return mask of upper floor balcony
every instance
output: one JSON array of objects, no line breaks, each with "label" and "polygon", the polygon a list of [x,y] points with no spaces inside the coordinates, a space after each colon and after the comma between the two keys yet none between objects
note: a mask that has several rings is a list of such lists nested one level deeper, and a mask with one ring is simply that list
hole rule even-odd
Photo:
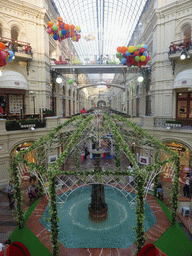
[{"label": "upper floor balcony", "polygon": [[174,59],[181,58],[181,59],[190,58],[190,57],[192,54],[192,38],[186,38],[184,39],[172,42],[171,43],[169,47],[169,51],[168,54],[170,59]]},{"label": "upper floor balcony", "polygon": [[30,47],[30,43],[19,41],[13,39],[2,37],[0,37],[0,42],[2,42],[6,45],[6,49],[9,50],[13,51],[15,55],[15,58],[19,60],[24,61],[32,60],[33,55],[31,45]]}]

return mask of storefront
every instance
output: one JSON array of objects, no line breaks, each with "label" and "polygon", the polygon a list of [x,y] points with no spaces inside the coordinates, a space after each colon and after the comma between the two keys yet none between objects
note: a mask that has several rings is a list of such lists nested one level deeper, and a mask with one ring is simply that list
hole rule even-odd
[{"label": "storefront", "polygon": [[180,178],[183,179],[183,178],[186,174],[187,172],[188,174],[191,168],[191,156],[189,148],[188,148],[180,143],[172,141],[170,142],[165,142],[164,144],[170,148],[172,150],[178,153],[178,154],[180,158]]},{"label": "storefront", "polygon": [[176,77],[174,81],[173,88],[176,89],[176,118],[177,120],[181,120],[184,125],[191,125],[192,123],[192,70],[190,69],[189,69],[179,73]]},{"label": "storefront", "polygon": [[3,72],[1,77],[0,78],[0,106],[1,106],[0,110],[0,114],[6,117],[7,116],[11,117],[12,116],[16,116],[25,113],[25,94],[28,89],[27,81],[24,76],[19,73],[14,71],[7,70]]},{"label": "storefront", "polygon": [[[13,158],[17,153],[21,152],[26,149],[28,149],[32,144],[32,142],[26,142],[18,145],[12,150],[11,155],[11,159],[13,159]],[[36,150],[34,151],[32,151],[27,154],[25,154],[24,159],[29,162],[34,163],[36,163],[36,152],[37,154]],[[27,179],[28,177],[29,179],[30,172],[28,171],[28,167],[24,164],[20,169],[21,173],[22,171],[22,176]]]}]

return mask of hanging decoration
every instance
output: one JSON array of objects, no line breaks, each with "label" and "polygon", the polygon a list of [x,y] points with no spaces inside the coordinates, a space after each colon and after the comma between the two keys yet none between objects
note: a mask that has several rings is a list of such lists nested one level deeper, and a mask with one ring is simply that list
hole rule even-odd
[{"label": "hanging decoration", "polygon": [[135,66],[139,67],[140,68],[142,66],[146,66],[148,62],[149,64],[151,61],[151,57],[149,53],[148,46],[144,44],[135,46],[124,47],[126,46],[118,47],[117,50],[116,57],[119,58],[119,59],[123,65],[127,65],[128,67]]},{"label": "hanging decoration", "polygon": [[81,37],[87,41],[95,40],[95,36],[87,35],[89,36],[83,35],[85,36]]},{"label": "hanging decoration", "polygon": [[76,26],[72,24],[71,25],[64,23],[62,18],[60,17],[58,17],[57,22],[57,24],[55,20],[47,22],[47,33],[51,35],[52,35],[54,40],[58,40],[60,42],[65,39],[70,38],[72,39],[72,41],[78,42],[81,37],[80,32],[81,32],[80,27],[81,26]]},{"label": "hanging decoration", "polygon": [[6,45],[4,43],[0,42],[0,67],[1,67],[5,66],[8,62],[12,61],[14,55],[13,51],[8,50],[6,49]]},{"label": "hanging decoration", "polygon": [[73,84],[73,79],[71,77],[68,81],[69,84]]}]

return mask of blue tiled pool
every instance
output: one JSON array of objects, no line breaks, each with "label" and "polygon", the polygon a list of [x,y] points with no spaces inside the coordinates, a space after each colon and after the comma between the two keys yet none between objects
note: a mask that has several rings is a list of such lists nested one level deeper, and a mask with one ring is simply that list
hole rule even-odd
[{"label": "blue tiled pool", "polygon": [[[105,201],[108,205],[108,219],[103,222],[97,223],[89,219],[88,205],[91,201],[91,187],[81,187],[74,191],[68,198],[65,204],[58,204],[58,215],[60,219],[59,226],[59,240],[66,248],[126,248],[132,245],[136,238],[136,233],[133,228],[136,226],[136,218],[135,209],[131,209],[127,199],[116,189],[112,187],[105,187]],[[152,211],[147,202],[145,204],[145,217],[144,224],[145,232],[151,228],[157,221]],[[45,210],[40,221],[49,231],[51,228],[51,223],[47,220],[50,216],[49,211],[49,205]]]}]

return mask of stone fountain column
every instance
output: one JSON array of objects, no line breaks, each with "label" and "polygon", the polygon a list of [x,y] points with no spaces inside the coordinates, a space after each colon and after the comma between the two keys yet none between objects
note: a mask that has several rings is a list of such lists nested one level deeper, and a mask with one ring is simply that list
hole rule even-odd
[{"label": "stone fountain column", "polygon": [[[88,211],[89,209],[89,214],[91,219],[95,219],[97,220],[101,219],[105,219],[107,215],[108,206],[107,205],[105,202],[104,185],[102,184],[92,184],[91,204],[89,204]],[[93,150],[92,153],[96,155],[95,165],[94,170],[100,172],[102,169],[100,165],[100,157],[103,152],[104,154],[104,151],[103,150],[99,150],[97,145],[97,149]]]}]

